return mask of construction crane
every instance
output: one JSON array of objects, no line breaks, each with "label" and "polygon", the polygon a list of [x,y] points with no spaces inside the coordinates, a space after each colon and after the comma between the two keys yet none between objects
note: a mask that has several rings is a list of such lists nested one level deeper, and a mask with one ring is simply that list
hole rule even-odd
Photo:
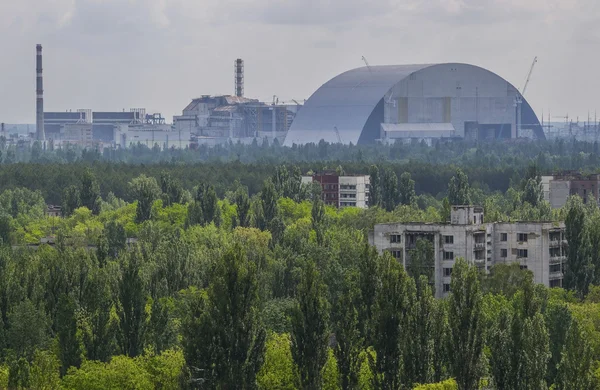
[{"label": "construction crane", "polygon": [[538,60],[538,57],[536,56],[533,61],[528,74],[523,88],[521,92],[521,96],[524,96],[525,94],[533,72],[535,66]]},{"label": "construction crane", "polygon": [[538,61],[538,57],[536,55],[532,63],[529,71],[524,85],[521,91],[517,91],[518,93],[515,99],[515,106],[517,107],[516,128],[516,132],[517,138],[521,136],[522,118],[522,105],[523,99],[532,75],[535,65]]},{"label": "construction crane", "polygon": [[367,60],[363,55],[362,58],[362,59],[369,71],[370,72],[372,72],[370,65]]},{"label": "construction crane", "polygon": [[335,133],[337,138],[338,143],[342,143],[341,137],[338,129],[337,126],[334,126]]}]

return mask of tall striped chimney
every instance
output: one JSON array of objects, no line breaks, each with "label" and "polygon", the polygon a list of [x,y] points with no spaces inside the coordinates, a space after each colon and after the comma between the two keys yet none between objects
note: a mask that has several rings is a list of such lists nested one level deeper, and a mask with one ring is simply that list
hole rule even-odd
[{"label": "tall striped chimney", "polygon": [[44,119],[43,92],[43,84],[42,51],[42,45],[38,44],[36,47],[37,56],[36,57],[36,69],[37,75],[36,82],[37,80],[36,97],[36,136],[37,140],[43,141],[45,140]]},{"label": "tall striped chimney", "polygon": [[235,96],[240,97],[244,97],[244,61],[241,59],[235,59],[234,66]]}]

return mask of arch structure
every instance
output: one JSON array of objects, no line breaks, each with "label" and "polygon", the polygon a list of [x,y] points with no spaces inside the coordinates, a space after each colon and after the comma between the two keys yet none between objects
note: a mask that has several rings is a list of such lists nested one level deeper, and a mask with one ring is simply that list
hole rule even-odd
[{"label": "arch structure", "polygon": [[284,145],[315,143],[321,141],[360,144],[374,143],[379,140],[402,140],[449,138],[462,138],[482,140],[503,139],[525,137],[545,139],[542,127],[532,108],[515,87],[503,78],[483,68],[466,64],[448,63],[446,64],[369,66],[350,70],[335,77],[319,88],[306,102],[295,118],[285,139]]}]

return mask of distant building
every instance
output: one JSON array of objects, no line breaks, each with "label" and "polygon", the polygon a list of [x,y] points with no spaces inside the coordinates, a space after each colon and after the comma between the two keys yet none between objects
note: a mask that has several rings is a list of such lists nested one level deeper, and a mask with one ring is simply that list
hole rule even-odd
[{"label": "distant building", "polygon": [[314,182],[321,184],[322,194],[322,199],[325,204],[339,208],[349,207],[368,208],[370,184],[370,177],[365,175],[359,176],[340,176],[334,171],[330,171],[308,176],[302,176],[302,181],[305,185]]},{"label": "distant building", "polygon": [[49,217],[61,217],[62,215],[61,206],[51,205],[47,205],[46,214]]},{"label": "distant building", "polygon": [[577,172],[569,172],[555,175],[542,177],[542,184],[544,193],[544,197],[550,204],[554,208],[560,208],[566,205],[567,200],[570,196],[577,195],[582,198],[583,202],[586,204],[593,201],[597,203],[600,198],[600,174],[583,175]]},{"label": "distant building", "polygon": [[424,142],[430,146],[437,140],[444,139],[453,139],[458,138],[454,128],[451,123],[401,123],[397,124],[385,123],[381,123],[381,139],[389,143],[399,143]]},{"label": "distant building", "polygon": [[157,145],[162,149],[167,148],[185,148],[190,146],[191,134],[190,130],[181,129],[177,130],[171,125],[165,123],[165,119],[159,113],[147,114],[145,108],[135,108],[128,111],[96,112],[89,109],[61,112],[44,112],[44,119],[46,139],[56,146],[67,144],[73,144],[88,148],[97,147],[101,149],[105,147],[119,147],[126,148],[133,144],[143,144],[151,148]]},{"label": "distant building", "polygon": [[388,252],[406,267],[410,265],[410,254],[419,239],[428,240],[434,247],[434,284],[437,298],[446,296],[450,290],[451,275],[456,259],[462,258],[486,272],[495,264],[519,263],[522,269],[527,269],[533,272],[535,282],[551,287],[562,287],[564,266],[566,262],[566,250],[565,227],[563,223],[544,222],[484,223],[484,209],[476,206],[452,206],[450,223],[423,223],[419,222],[379,224],[375,226],[370,240],[380,253]]},{"label": "distant building", "polygon": [[173,117],[175,131],[188,131],[195,136],[196,142],[201,143],[215,144],[227,142],[231,139],[250,142],[254,139],[262,139],[266,138],[270,141],[277,140],[282,143],[297,112],[301,106],[297,104],[292,105],[280,104],[276,101],[269,104],[245,97],[224,95],[220,96],[203,95],[202,97],[193,99],[183,110],[181,115]]}]

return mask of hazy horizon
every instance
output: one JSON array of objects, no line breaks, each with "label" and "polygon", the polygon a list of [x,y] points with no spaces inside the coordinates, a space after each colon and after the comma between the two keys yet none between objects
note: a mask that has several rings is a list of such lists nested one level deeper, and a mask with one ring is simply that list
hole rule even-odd
[{"label": "hazy horizon", "polygon": [[518,87],[522,87],[534,56],[539,56],[526,96],[538,115],[569,116],[586,120],[588,109],[593,119],[595,107],[595,91],[600,85],[595,69],[600,32],[600,4],[591,0],[532,0],[525,2],[514,0],[422,0],[401,1],[335,0],[326,1],[308,0],[205,0],[201,1],[183,0],[25,0],[0,4],[0,48],[5,55],[0,64],[0,121],[8,123],[35,123],[35,44],[40,43],[44,46],[45,111],[85,108],[116,111],[142,106],[149,112],[161,112],[170,122],[192,98],[205,94],[233,94],[233,62],[236,57],[245,59],[246,96],[270,101],[274,94],[284,101],[306,99],[322,84],[338,73],[364,65],[360,57],[365,56],[371,65],[415,63],[459,62],[482,66],[502,76]]}]

